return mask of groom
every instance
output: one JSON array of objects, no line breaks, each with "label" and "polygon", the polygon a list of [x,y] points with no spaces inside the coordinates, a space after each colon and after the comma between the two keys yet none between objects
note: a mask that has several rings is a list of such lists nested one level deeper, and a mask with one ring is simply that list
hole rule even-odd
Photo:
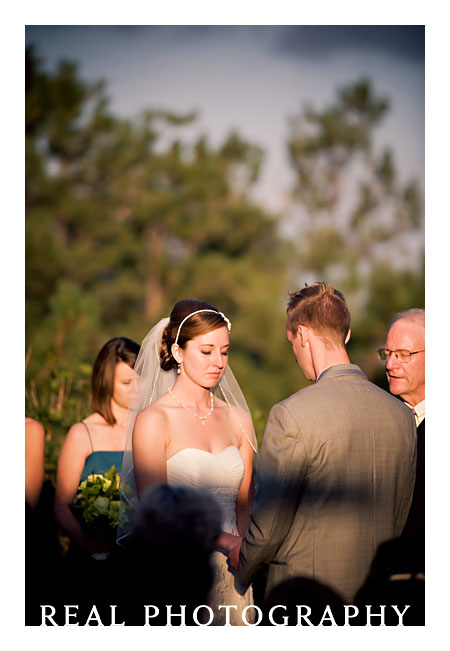
[{"label": "groom", "polygon": [[411,501],[415,477],[416,435],[411,411],[397,399],[368,381],[362,370],[350,362],[345,347],[350,337],[350,315],[343,295],[326,283],[316,283],[290,295],[287,312],[287,337],[292,346],[296,360],[306,377],[314,383],[272,407],[266,426],[260,459],[259,483],[249,527],[239,552],[239,545],[231,551],[229,562],[237,570],[241,584],[248,586],[257,570],[269,564],[266,597],[274,586],[284,580],[297,575],[310,577],[328,585],[350,603],[367,576],[371,562],[381,542],[400,535],[404,526]]}]

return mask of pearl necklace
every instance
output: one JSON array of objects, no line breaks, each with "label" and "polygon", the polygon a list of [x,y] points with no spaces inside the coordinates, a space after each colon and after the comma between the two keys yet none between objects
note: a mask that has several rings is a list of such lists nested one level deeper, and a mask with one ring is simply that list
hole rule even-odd
[{"label": "pearl necklace", "polygon": [[172,390],[173,387],[170,387],[168,390],[171,395],[177,404],[190,411],[192,414],[200,419],[202,425],[204,426],[206,425],[206,421],[211,414],[213,413],[214,409],[213,394],[210,389],[210,396],[211,404],[209,413],[205,416],[201,416],[195,412],[192,408],[184,404],[177,399],[173,393]]}]

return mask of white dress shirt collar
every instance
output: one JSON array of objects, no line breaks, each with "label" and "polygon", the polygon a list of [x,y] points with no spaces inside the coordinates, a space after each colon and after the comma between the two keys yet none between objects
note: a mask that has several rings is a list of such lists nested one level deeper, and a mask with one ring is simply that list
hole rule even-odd
[{"label": "white dress shirt collar", "polygon": [[413,406],[409,403],[405,402],[406,405],[415,411],[415,415],[416,427],[418,427],[425,417],[425,400],[424,400]]}]

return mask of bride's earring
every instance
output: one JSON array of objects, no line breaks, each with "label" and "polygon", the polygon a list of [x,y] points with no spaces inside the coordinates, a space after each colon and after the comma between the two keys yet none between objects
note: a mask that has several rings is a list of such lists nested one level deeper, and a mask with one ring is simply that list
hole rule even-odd
[{"label": "bride's earring", "polygon": [[180,375],[181,371],[181,367],[179,363],[178,366],[177,371],[177,375]]}]

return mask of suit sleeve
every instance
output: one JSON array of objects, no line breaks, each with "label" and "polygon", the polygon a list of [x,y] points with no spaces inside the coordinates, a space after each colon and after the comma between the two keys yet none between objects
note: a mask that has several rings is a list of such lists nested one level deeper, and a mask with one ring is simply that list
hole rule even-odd
[{"label": "suit sleeve", "polygon": [[298,426],[286,406],[279,403],[272,408],[266,425],[260,457],[258,487],[250,520],[250,525],[241,547],[238,575],[243,586],[249,585],[255,572],[264,565],[271,562],[290,529],[300,498],[308,466],[308,457],[304,441]]}]

